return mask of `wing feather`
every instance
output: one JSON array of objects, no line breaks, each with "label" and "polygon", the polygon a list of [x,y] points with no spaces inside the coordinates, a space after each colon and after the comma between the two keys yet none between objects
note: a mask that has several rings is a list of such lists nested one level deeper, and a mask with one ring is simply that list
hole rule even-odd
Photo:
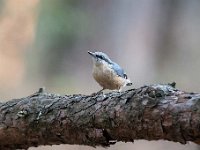
[{"label": "wing feather", "polygon": [[127,76],[123,69],[116,63],[114,62],[112,62],[111,68],[115,71],[117,75],[123,78],[127,79]]}]

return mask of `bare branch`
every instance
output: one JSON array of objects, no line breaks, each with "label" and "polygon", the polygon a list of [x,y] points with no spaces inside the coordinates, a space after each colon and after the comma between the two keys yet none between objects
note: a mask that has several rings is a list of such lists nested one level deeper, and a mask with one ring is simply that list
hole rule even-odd
[{"label": "bare branch", "polygon": [[45,92],[41,89],[36,93],[25,98],[17,99],[0,104],[0,149],[13,149],[22,148],[26,149],[32,146],[63,144],[72,144],[96,146],[108,146],[118,141],[132,142],[136,139],[157,140],[162,139],[181,143],[185,144],[188,140],[200,144],[200,94],[196,93],[191,93],[180,91],[174,88],[175,85],[160,85],[145,86],[137,89],[133,89],[119,93],[120,92],[113,92],[103,95],[104,94],[92,95],[68,95],[62,96]]}]

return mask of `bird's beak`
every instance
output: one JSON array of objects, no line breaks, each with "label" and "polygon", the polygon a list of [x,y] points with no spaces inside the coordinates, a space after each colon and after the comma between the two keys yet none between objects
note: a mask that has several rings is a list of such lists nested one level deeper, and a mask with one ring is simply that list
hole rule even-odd
[{"label": "bird's beak", "polygon": [[92,57],[96,57],[96,55],[92,52],[88,51],[88,52]]}]

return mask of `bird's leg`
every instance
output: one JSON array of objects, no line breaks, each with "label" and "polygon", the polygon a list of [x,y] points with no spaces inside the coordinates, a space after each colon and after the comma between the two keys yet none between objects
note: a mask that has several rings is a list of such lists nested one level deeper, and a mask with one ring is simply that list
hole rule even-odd
[{"label": "bird's leg", "polygon": [[98,94],[103,93],[104,88],[102,89],[101,90],[96,93]]},{"label": "bird's leg", "polygon": [[104,88],[99,91],[95,93],[90,94],[93,96],[100,94],[103,94],[103,90],[106,90]]}]

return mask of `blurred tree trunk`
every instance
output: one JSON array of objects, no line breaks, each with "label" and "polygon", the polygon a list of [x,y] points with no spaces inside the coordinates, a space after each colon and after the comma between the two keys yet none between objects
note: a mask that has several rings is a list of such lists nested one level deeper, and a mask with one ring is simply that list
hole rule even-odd
[{"label": "blurred tree trunk", "polygon": [[9,88],[13,88],[19,85],[20,81],[21,82],[24,75],[25,66],[24,61],[24,51],[27,47],[32,41],[34,37],[35,24],[36,20],[36,8],[38,4],[39,0],[5,0],[1,3],[3,4],[2,9],[0,16],[0,87],[4,87],[0,89],[1,93],[3,89]]},{"label": "blurred tree trunk", "polygon": [[105,95],[100,94],[87,96],[88,95],[70,95],[62,96],[54,94],[46,93],[41,89],[36,93],[23,99],[17,99],[4,103],[0,104],[0,149],[6,149],[28,148],[32,146],[63,144],[71,144],[95,146],[107,146],[114,144],[118,141],[132,142],[136,139],[157,140],[162,139],[177,142],[184,144],[188,141],[190,141],[200,144],[200,133],[199,129],[200,121],[200,94],[196,93],[191,93],[180,91],[174,88],[174,84],[170,84],[166,85],[156,85],[146,86],[136,89],[129,90],[121,93],[117,92],[109,93]]}]

